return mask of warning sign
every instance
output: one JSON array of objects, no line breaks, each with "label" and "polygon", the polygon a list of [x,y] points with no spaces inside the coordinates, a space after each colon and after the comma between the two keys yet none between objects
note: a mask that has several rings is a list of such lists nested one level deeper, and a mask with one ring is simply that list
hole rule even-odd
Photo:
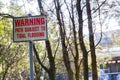
[{"label": "warning sign", "polygon": [[13,19],[13,41],[18,42],[25,41],[27,41],[34,40],[32,41],[37,40],[46,40],[47,38],[47,21],[46,16],[34,16],[30,17],[17,17]]}]

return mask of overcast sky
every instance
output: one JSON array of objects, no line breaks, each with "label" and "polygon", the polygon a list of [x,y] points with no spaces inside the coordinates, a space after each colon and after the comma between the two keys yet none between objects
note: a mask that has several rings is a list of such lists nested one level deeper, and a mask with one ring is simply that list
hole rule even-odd
[{"label": "overcast sky", "polygon": [[[39,10],[37,0],[19,0],[19,3],[17,4],[22,5],[24,6],[22,8],[23,10],[26,15],[30,13],[34,13],[34,15],[39,15]],[[120,27],[117,21],[113,18],[107,21],[108,25],[104,25],[103,27],[103,31],[110,30],[120,29]],[[7,11],[8,5],[11,3],[9,1],[11,0],[0,0],[1,1],[6,5],[4,6],[3,11],[6,13],[8,13],[8,9]],[[42,7],[46,8],[45,9],[47,12],[47,5]],[[87,27],[84,32],[87,33]],[[50,1],[52,0],[50,0],[47,1],[49,5],[49,3]],[[99,26],[98,29],[99,31]],[[49,1],[49,2],[48,2],[48,1]]]}]

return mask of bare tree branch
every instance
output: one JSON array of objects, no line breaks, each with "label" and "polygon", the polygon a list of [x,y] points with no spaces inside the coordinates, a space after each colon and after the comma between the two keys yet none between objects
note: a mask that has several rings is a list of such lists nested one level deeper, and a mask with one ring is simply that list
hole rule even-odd
[{"label": "bare tree branch", "polygon": [[60,43],[60,39],[58,39],[58,43],[54,54],[54,60],[55,58],[57,53]]},{"label": "bare tree branch", "polygon": [[[99,5],[97,9],[96,9],[91,13],[92,15],[98,11],[104,4],[107,0],[104,1]],[[83,22],[87,20],[87,18],[83,20]],[[99,16],[98,14],[96,17]]]},{"label": "bare tree branch", "polygon": [[48,72],[49,72],[48,68],[44,66],[40,59],[37,51],[34,44],[33,45],[33,50],[37,59],[39,64]]},{"label": "bare tree branch", "polygon": [[[95,44],[95,49],[101,41],[102,39],[102,25],[100,17],[100,8],[98,9],[99,11],[99,18],[101,30],[100,34],[100,38],[96,45]],[[100,7],[98,0],[96,0],[98,6]],[[100,5],[102,6],[106,1],[106,0]]]},{"label": "bare tree branch", "polygon": [[1,16],[5,18],[13,18],[15,17],[9,14],[4,13],[0,13],[0,17]]},{"label": "bare tree branch", "polygon": [[[104,1],[100,4],[102,5],[99,5],[97,9],[91,14],[93,14],[98,11],[101,7],[101,6],[105,5],[104,4],[107,0]],[[98,0],[96,0],[96,1],[97,1]],[[98,2],[97,3],[98,5]]]}]

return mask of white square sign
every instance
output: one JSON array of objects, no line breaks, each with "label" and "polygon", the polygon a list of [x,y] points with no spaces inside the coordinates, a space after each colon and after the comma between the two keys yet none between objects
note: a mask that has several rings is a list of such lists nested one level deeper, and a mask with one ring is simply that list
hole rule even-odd
[{"label": "white square sign", "polygon": [[47,38],[47,21],[46,16],[32,16],[30,17],[17,17],[13,19],[13,41],[16,42],[28,41],[41,40],[46,40]]}]

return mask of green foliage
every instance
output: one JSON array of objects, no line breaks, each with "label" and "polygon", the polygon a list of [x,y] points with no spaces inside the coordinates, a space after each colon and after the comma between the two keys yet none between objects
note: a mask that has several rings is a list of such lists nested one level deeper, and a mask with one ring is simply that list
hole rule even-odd
[{"label": "green foliage", "polygon": [[[8,78],[16,80],[16,79],[20,79],[20,76],[24,77],[22,76],[24,76],[28,77],[29,71],[29,63],[28,50],[29,52],[28,48],[27,43],[13,43],[13,35],[12,31],[13,33],[12,28],[13,28],[12,25],[12,19],[5,18],[1,16],[0,19],[0,66],[1,64],[0,69],[2,65],[2,71],[0,71],[0,79],[4,79]],[[18,15],[20,14],[21,16],[22,12],[19,8],[20,7],[16,5],[18,4],[14,5],[7,5],[11,7],[7,8],[9,9],[9,13],[14,15]],[[23,72],[27,73],[22,75]],[[1,7],[1,3],[0,5]]]},{"label": "green foliage", "polygon": [[[23,67],[25,69],[23,70],[28,70],[28,63],[29,61],[27,60],[28,54],[27,56],[28,50],[26,44],[27,43],[13,43],[12,37],[12,33],[11,20],[7,19],[3,19],[1,22],[0,27],[0,46],[1,44],[0,49],[0,57],[1,55],[0,59],[0,63],[2,66],[2,72],[0,76],[2,77],[0,78],[5,77],[2,75],[5,75],[7,77],[12,76],[16,76],[16,78],[19,74],[20,76],[19,71],[21,71]],[[16,74],[13,73],[16,72]]]},{"label": "green foliage", "polygon": [[4,29],[4,25],[0,24],[0,35],[1,37],[4,33],[3,31]]}]

